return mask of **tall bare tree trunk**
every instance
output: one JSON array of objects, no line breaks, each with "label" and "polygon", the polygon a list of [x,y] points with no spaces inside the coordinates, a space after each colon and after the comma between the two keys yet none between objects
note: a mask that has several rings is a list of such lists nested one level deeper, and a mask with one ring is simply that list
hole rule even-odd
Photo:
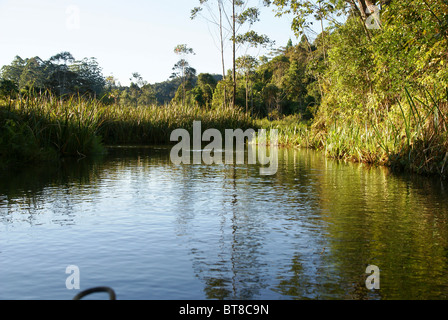
[{"label": "tall bare tree trunk", "polygon": [[249,105],[248,93],[249,79],[248,81],[249,74],[246,74],[246,81],[245,85],[246,97],[246,113],[248,113]]},{"label": "tall bare tree trunk", "polygon": [[360,14],[364,22],[366,21],[367,17],[366,13],[367,7],[365,0],[358,0],[358,6]]},{"label": "tall bare tree trunk", "polygon": [[350,0],[350,3],[354,12],[359,18],[360,20],[367,37],[369,40],[370,41],[371,39],[369,31],[366,26],[366,18],[367,20],[366,9],[367,7],[364,1],[365,0],[358,0],[359,7],[356,5],[355,0]]},{"label": "tall bare tree trunk", "polygon": [[[320,21],[322,36],[322,41],[323,51],[324,61],[326,65],[326,57],[325,40],[326,40],[325,37],[323,22],[322,12],[320,12]],[[321,11],[321,4],[319,1],[319,8]]]},{"label": "tall bare tree trunk", "polygon": [[222,70],[223,78],[225,81],[226,73],[225,69],[224,50],[224,45],[223,30],[223,26],[222,7],[222,0],[220,0],[219,2],[218,0],[219,19],[220,39],[221,60],[222,64]]},{"label": "tall bare tree trunk", "polygon": [[[224,83],[225,83],[226,77],[225,63],[224,54],[224,45],[223,30],[223,26],[222,5],[222,0],[218,0],[219,19],[220,39],[221,60],[222,64],[222,72]],[[225,107],[227,100],[227,90],[226,85],[224,85],[224,96],[223,107]]]},{"label": "tall bare tree trunk", "polygon": [[233,40],[232,38],[233,46],[233,93],[232,106],[235,107],[236,95],[236,45],[236,23],[235,8],[236,4],[234,0],[232,2],[232,9],[233,13],[232,18],[233,28],[232,26]]}]

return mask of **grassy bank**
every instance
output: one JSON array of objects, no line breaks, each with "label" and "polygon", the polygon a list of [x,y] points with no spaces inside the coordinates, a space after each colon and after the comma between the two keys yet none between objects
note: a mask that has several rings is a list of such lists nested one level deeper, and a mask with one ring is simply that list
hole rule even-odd
[{"label": "grassy bank", "polygon": [[192,133],[193,125],[193,121],[201,121],[202,130],[213,128],[220,130],[223,134],[225,129],[236,128],[245,129],[253,127],[254,123],[252,118],[240,109],[235,109],[230,107],[214,109],[211,109],[173,104],[165,106],[149,106],[127,107],[114,106],[106,107],[102,117],[102,123],[99,129],[101,135],[104,143],[108,145],[123,144],[166,144],[170,143],[170,136],[172,131],[179,128],[185,129]]},{"label": "grassy bank", "polygon": [[83,157],[105,152],[105,145],[132,144],[165,144],[170,142],[170,135],[173,130],[178,128],[191,129],[194,120],[202,121],[202,129],[213,128],[223,130],[227,128],[248,128],[253,126],[253,122],[250,117],[238,109],[229,108],[213,110],[207,110],[197,107],[184,107],[177,105],[138,107],[131,106],[127,107],[111,105],[106,105],[96,100],[76,97],[66,100],[43,96],[34,98],[12,101],[4,101],[0,106],[0,163],[3,167],[13,163],[27,163],[35,161],[54,160],[63,157]]},{"label": "grassy bank", "polygon": [[98,104],[92,101],[78,101],[70,100],[62,103],[59,99],[45,97],[20,100],[3,103],[0,109],[0,154],[3,165],[14,163],[26,163],[35,161],[54,160],[59,157],[72,156],[82,157],[96,153],[100,153],[104,151],[98,132],[101,121],[102,110]]},{"label": "grassy bank", "polygon": [[179,127],[192,131],[193,121],[201,121],[203,130],[213,127],[222,131],[231,128],[253,128],[278,129],[279,145],[290,147],[313,148],[323,150],[328,157],[387,166],[416,173],[438,175],[446,178],[448,169],[448,93],[443,98],[437,99],[430,94],[417,98],[406,91],[405,99],[387,110],[373,108],[362,112],[356,110],[339,114],[326,114],[323,107],[312,122],[303,122],[298,115],[285,117],[279,120],[253,119],[239,109],[225,108],[211,110],[197,107],[175,105],[142,107],[106,105],[97,100],[80,97],[62,100],[51,97],[38,97],[21,101],[3,102],[0,107],[0,149],[1,165],[6,166],[11,163],[27,163],[35,161],[54,160],[64,157],[83,157],[104,152],[107,145],[164,144],[170,143],[170,133]]},{"label": "grassy bank", "polygon": [[304,123],[293,117],[287,117],[281,120],[273,121],[261,120],[257,122],[259,126],[269,129],[277,129],[279,134],[279,144],[284,146],[313,148],[323,150],[328,157],[350,161],[384,165],[400,170],[422,174],[438,175],[444,178],[448,177],[448,92],[441,98],[437,99],[429,93],[420,97],[413,96],[405,89],[405,99],[387,110],[373,108],[369,110],[355,110],[341,114],[335,113],[327,114],[324,107],[311,124]]}]

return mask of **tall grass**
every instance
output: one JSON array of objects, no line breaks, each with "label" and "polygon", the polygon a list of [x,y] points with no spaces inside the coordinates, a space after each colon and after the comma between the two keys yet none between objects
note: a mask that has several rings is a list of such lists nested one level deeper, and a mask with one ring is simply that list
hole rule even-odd
[{"label": "tall grass", "polygon": [[318,140],[312,131],[309,124],[303,121],[299,115],[290,115],[276,120],[260,119],[256,120],[255,123],[257,128],[266,130],[267,137],[270,137],[270,130],[275,129],[278,133],[278,145],[285,147],[317,148]]},{"label": "tall grass", "polygon": [[164,144],[169,143],[171,131],[180,127],[192,131],[193,120],[202,121],[203,129],[214,128],[222,130],[230,128],[247,128],[253,125],[251,117],[240,110],[229,107],[211,110],[177,105],[155,106],[130,106],[106,105],[95,99],[90,99],[82,97],[73,97],[65,99],[60,99],[50,95],[42,95],[4,103],[0,108],[0,164],[17,161],[25,162],[69,156],[81,157],[104,152],[106,145],[129,144]]},{"label": "tall grass", "polygon": [[0,114],[0,156],[3,161],[13,161],[26,162],[35,160],[54,159],[60,156],[76,156],[83,157],[93,153],[99,153],[103,151],[100,139],[97,134],[101,121],[101,113],[100,106],[94,101],[73,98],[63,101],[50,96],[38,96],[14,101],[6,106],[1,107]]},{"label": "tall grass", "polygon": [[193,121],[201,121],[203,130],[210,128],[214,128],[224,132],[225,129],[238,128],[245,129],[253,126],[253,120],[248,114],[244,113],[239,109],[228,107],[213,109],[206,109],[198,107],[186,106],[175,104],[161,106],[148,106],[126,107],[111,106],[107,107],[103,115],[103,121],[100,127],[100,132],[105,144],[165,144],[170,143],[170,134],[174,129],[182,128],[192,132],[193,125]]},{"label": "tall grass", "polygon": [[398,103],[396,108],[400,117],[389,116],[382,124],[374,125],[377,138],[384,151],[388,156],[388,163],[394,167],[420,173],[436,174],[447,177],[448,145],[448,89],[444,97],[436,98],[435,94],[425,91],[422,98],[414,97],[406,88],[406,104]]},{"label": "tall grass", "polygon": [[435,98],[435,95],[426,91],[423,98],[418,98],[405,89],[404,101],[400,101],[388,111],[380,112],[371,112],[362,118],[352,115],[334,122],[326,134],[325,149],[330,157],[387,165],[397,169],[424,174],[435,174],[447,177],[448,146],[447,120],[448,110],[448,91],[445,97]]},{"label": "tall grass", "polygon": [[322,149],[330,157],[347,160],[385,165],[418,173],[438,174],[444,177],[448,177],[448,94],[437,99],[435,94],[426,92],[418,97],[405,90],[405,98],[387,111],[374,110],[364,113],[348,113],[324,119],[317,117],[313,124],[302,121],[299,116],[289,116],[279,120],[272,121],[265,119],[255,120],[238,108],[226,107],[211,109],[173,104],[164,106],[128,106],[106,105],[97,100],[74,97],[62,100],[50,95],[44,95],[21,100],[6,102],[0,108],[0,164],[10,161],[18,161],[23,162],[69,156],[81,157],[104,152],[107,145],[130,144],[170,144],[170,134],[174,129],[183,128],[192,131],[193,121],[201,121],[203,130],[215,128],[221,131],[232,128],[278,129],[278,142],[280,146]]},{"label": "tall grass", "polygon": [[299,117],[291,116],[278,121],[257,120],[258,126],[267,129],[277,129],[279,134],[279,145],[312,148],[323,150],[328,157],[357,162],[361,162],[389,166],[393,168],[423,174],[433,174],[448,178],[448,89],[445,95],[437,95],[426,91],[418,97],[405,88],[403,100],[399,101],[388,110],[374,108],[365,111],[347,110],[341,114],[331,113],[331,117],[327,116],[325,112],[317,116],[312,124],[307,124],[301,121]]}]

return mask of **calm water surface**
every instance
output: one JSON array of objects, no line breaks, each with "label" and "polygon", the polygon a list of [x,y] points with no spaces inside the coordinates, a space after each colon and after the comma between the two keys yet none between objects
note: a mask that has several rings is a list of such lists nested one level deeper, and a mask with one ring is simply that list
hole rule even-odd
[{"label": "calm water surface", "polygon": [[[274,176],[260,176],[258,165],[204,165],[174,166],[169,159],[169,149],[165,147],[114,148],[102,159],[65,162],[61,165],[45,166],[0,173],[0,299],[71,299],[80,290],[66,290],[66,266],[75,265],[80,269],[81,290],[99,286],[109,286],[115,289],[118,299],[430,299],[448,299],[448,186],[437,179],[395,175],[382,168],[370,168],[362,165],[342,163],[326,159],[319,152],[281,149],[279,155],[279,172]],[[366,267],[370,264],[380,267],[381,290],[370,291],[365,288]]]}]

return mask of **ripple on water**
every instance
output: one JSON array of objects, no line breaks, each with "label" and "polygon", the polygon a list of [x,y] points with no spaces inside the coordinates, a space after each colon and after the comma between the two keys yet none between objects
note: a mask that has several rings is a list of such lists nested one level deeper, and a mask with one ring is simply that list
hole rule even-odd
[{"label": "ripple on water", "polygon": [[[82,288],[104,285],[113,287],[121,299],[243,299],[366,298],[370,299],[421,298],[446,298],[448,282],[442,275],[447,272],[448,226],[447,190],[443,184],[426,179],[392,175],[384,170],[326,160],[319,153],[297,150],[280,152],[279,171],[275,176],[260,176],[258,165],[213,165],[175,166],[170,164],[166,149],[121,149],[112,152],[108,158],[95,162],[78,162],[59,168],[44,170],[30,168],[0,179],[0,299],[70,299],[75,294],[65,288],[67,265],[80,266]],[[365,290],[365,267],[369,264],[378,265],[386,281],[380,293]]]}]

